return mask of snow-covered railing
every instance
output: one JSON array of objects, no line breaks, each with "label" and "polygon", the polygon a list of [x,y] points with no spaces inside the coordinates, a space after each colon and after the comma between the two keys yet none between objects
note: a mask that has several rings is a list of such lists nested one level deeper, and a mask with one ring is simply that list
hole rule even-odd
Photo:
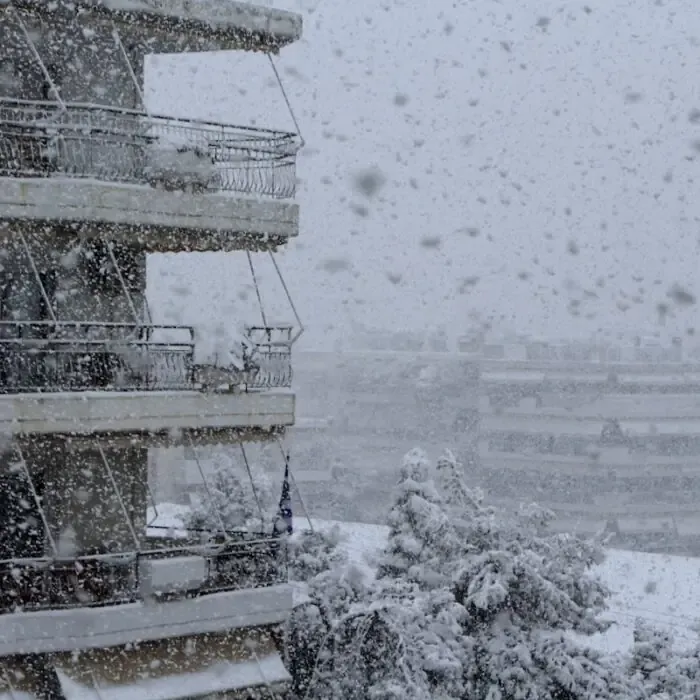
[{"label": "snow-covered railing", "polygon": [[[46,322],[7,322],[0,322],[0,393],[51,392],[98,390],[117,391],[206,390],[208,385],[202,379],[204,367],[197,355],[197,348],[204,340],[195,342],[194,328],[187,326],[143,325],[114,323]],[[242,356],[236,365],[220,367],[215,384],[226,384],[248,391],[290,387],[292,382],[291,348],[292,344],[292,327],[285,325],[248,328],[241,348],[235,349]]]},{"label": "snow-covered railing", "polygon": [[57,103],[0,98],[0,177],[61,177],[94,179],[103,181],[149,185],[165,189],[198,192],[228,191],[283,198],[294,197],[296,189],[296,156],[299,146],[296,134],[203,121],[177,119],[116,107],[68,102],[64,111]]},{"label": "snow-covered railing", "polygon": [[127,391],[132,390],[173,390],[194,388],[193,369],[194,333],[192,328],[185,326],[163,326],[108,323],[35,322],[0,322],[0,393],[47,392],[101,390]]},{"label": "snow-covered railing", "polygon": [[246,335],[250,342],[249,355],[249,362],[253,367],[247,372],[245,384],[248,389],[256,390],[272,388],[286,388],[291,387],[293,376],[291,356],[293,337],[293,326],[286,324],[281,324],[272,326],[249,326],[246,330]]},{"label": "snow-covered railing", "polygon": [[[228,542],[220,545],[198,545],[152,549],[139,552],[90,554],[83,556],[55,558],[19,558],[0,561],[0,614],[15,612],[105,606],[136,602],[147,597],[170,599],[186,595],[198,595],[271,586],[287,581],[286,549],[280,539],[272,537],[259,537],[249,540]],[[203,580],[192,589],[190,580],[183,579],[179,588],[176,581],[168,581],[168,587],[160,591],[147,582],[149,566],[154,562],[165,562],[183,556],[188,563],[194,558],[202,562]]]}]

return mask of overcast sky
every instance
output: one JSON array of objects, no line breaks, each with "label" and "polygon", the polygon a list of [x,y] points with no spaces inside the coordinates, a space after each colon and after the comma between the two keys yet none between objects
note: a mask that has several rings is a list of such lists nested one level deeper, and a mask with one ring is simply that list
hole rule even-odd
[{"label": "overcast sky", "polygon": [[[453,338],[470,329],[470,314],[516,331],[560,337],[604,333],[681,334],[696,326],[697,308],[684,292],[700,293],[697,279],[700,200],[695,179],[700,167],[700,16],[694,0],[543,2],[508,0],[459,3],[448,0],[389,2],[370,0],[303,2],[280,0],[279,6],[304,12],[305,40],[283,50],[277,62],[308,146],[299,157],[301,236],[280,259],[295,300],[307,324],[306,348],[329,348],[352,337],[354,322],[400,330],[447,327]],[[149,102],[159,111],[291,129],[293,125],[265,56],[237,53],[155,58],[148,72]],[[251,315],[253,310],[244,256],[231,254],[152,259],[149,281],[158,316],[190,323],[205,316]],[[260,265],[271,315],[290,319],[267,265]],[[373,169],[381,174],[382,187],[370,199],[356,187],[358,173]]]}]

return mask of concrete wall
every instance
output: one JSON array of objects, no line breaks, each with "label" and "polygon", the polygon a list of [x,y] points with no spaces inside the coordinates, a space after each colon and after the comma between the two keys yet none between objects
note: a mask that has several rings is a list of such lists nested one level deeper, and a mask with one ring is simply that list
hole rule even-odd
[{"label": "concrete wall", "polygon": [[[96,548],[112,551],[133,551],[135,545],[125,513],[100,454],[98,448],[72,450],[64,440],[35,440],[25,450],[25,456],[35,483],[43,492],[44,508],[51,532],[61,553],[69,555]],[[102,439],[103,450],[129,518],[138,537],[145,538],[147,498],[147,450],[138,448],[117,450],[110,448],[108,440]],[[68,537],[66,532],[70,525],[74,531],[75,538]]]},{"label": "concrete wall", "polygon": [[[44,518],[38,508],[24,471],[19,467],[19,454],[9,449],[0,454],[0,482],[2,486],[0,516],[0,558],[25,557],[53,555],[50,539],[45,536],[44,517],[59,554],[65,556],[79,555],[91,550],[134,551],[135,545],[127,519],[126,513],[140,541],[145,538],[147,498],[147,451],[137,447],[119,450],[110,448],[107,440],[103,439],[103,449],[123,503],[123,508],[97,448],[73,450],[65,440],[46,438],[22,442],[22,454],[31,476],[33,486],[41,500]],[[70,525],[73,535],[66,534]]]},{"label": "concrete wall", "polygon": [[[55,237],[55,248],[49,248],[43,240],[27,237],[33,259],[58,321],[109,322],[135,322],[127,296],[107,252],[106,243],[99,240],[79,243]],[[51,319],[28,254],[21,244],[16,241],[0,250],[0,320],[35,321]],[[146,254],[135,247],[120,245],[114,248],[115,258],[134,305],[140,313],[144,306],[146,283]]]},{"label": "concrete wall", "polygon": [[[138,94],[129,73],[120,48],[113,40],[111,23],[103,21],[92,21],[90,26],[58,19],[49,24],[30,16],[24,16],[24,22],[40,56],[55,82],[59,85],[62,98],[66,101],[108,104],[132,108],[140,107]],[[45,82],[44,74],[13,14],[0,11],[0,43],[3,53],[3,73],[5,80],[0,82],[0,96],[11,96],[32,100],[51,99],[42,88]]]}]

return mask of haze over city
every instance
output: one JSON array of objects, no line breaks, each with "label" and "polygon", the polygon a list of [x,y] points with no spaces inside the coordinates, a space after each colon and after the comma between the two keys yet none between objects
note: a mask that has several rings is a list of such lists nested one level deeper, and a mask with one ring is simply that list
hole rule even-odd
[{"label": "haze over city", "polygon": [[[697,79],[699,22],[689,3],[485,3],[361,2],[346,4],[323,2],[306,8],[304,39],[275,59],[306,144],[299,161],[302,236],[282,257],[292,293],[309,326],[303,348],[326,349],[347,341],[355,323],[394,329],[431,329],[445,325],[453,337],[467,331],[475,316],[500,328],[548,336],[611,334],[681,335],[696,325],[693,305],[675,304],[673,285],[696,295],[698,204],[695,185],[700,127]],[[152,109],[294,130],[294,125],[266,56],[224,53],[154,58],[148,68],[148,98]],[[172,303],[188,320],[239,302],[241,275],[247,284],[249,271],[233,255],[152,261],[151,296],[167,295],[168,282],[157,282],[160,270],[190,275],[193,294]]]}]

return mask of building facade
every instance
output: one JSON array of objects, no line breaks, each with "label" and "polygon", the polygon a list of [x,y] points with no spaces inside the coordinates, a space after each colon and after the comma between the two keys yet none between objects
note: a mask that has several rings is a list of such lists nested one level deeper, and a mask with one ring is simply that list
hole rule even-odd
[{"label": "building facade", "polygon": [[186,697],[223,694],[277,693],[289,679],[276,644],[276,630],[293,607],[282,543],[271,531],[201,533],[177,544],[149,528],[148,450],[154,447],[277,440],[294,421],[295,398],[291,390],[291,349],[297,333],[292,326],[249,326],[225,358],[201,351],[208,342],[189,327],[153,325],[146,301],[146,257],[149,253],[213,251],[270,256],[298,232],[298,207],[294,202],[299,135],[226,123],[185,120],[149,113],[143,101],[144,58],[147,54],[224,50],[258,51],[272,55],[301,36],[301,18],[296,14],[234,2],[135,0],[15,0],[0,3],[0,498],[0,697],[68,699],[72,697]]},{"label": "building facade", "polygon": [[680,344],[664,348],[656,346],[606,347],[535,344],[485,346],[481,368],[479,454],[478,478],[488,491],[504,502],[536,501],[556,512],[558,528],[588,534],[607,531],[613,538],[646,548],[674,549],[696,554],[700,519],[700,501],[696,488],[700,483],[700,365],[684,357]]}]

